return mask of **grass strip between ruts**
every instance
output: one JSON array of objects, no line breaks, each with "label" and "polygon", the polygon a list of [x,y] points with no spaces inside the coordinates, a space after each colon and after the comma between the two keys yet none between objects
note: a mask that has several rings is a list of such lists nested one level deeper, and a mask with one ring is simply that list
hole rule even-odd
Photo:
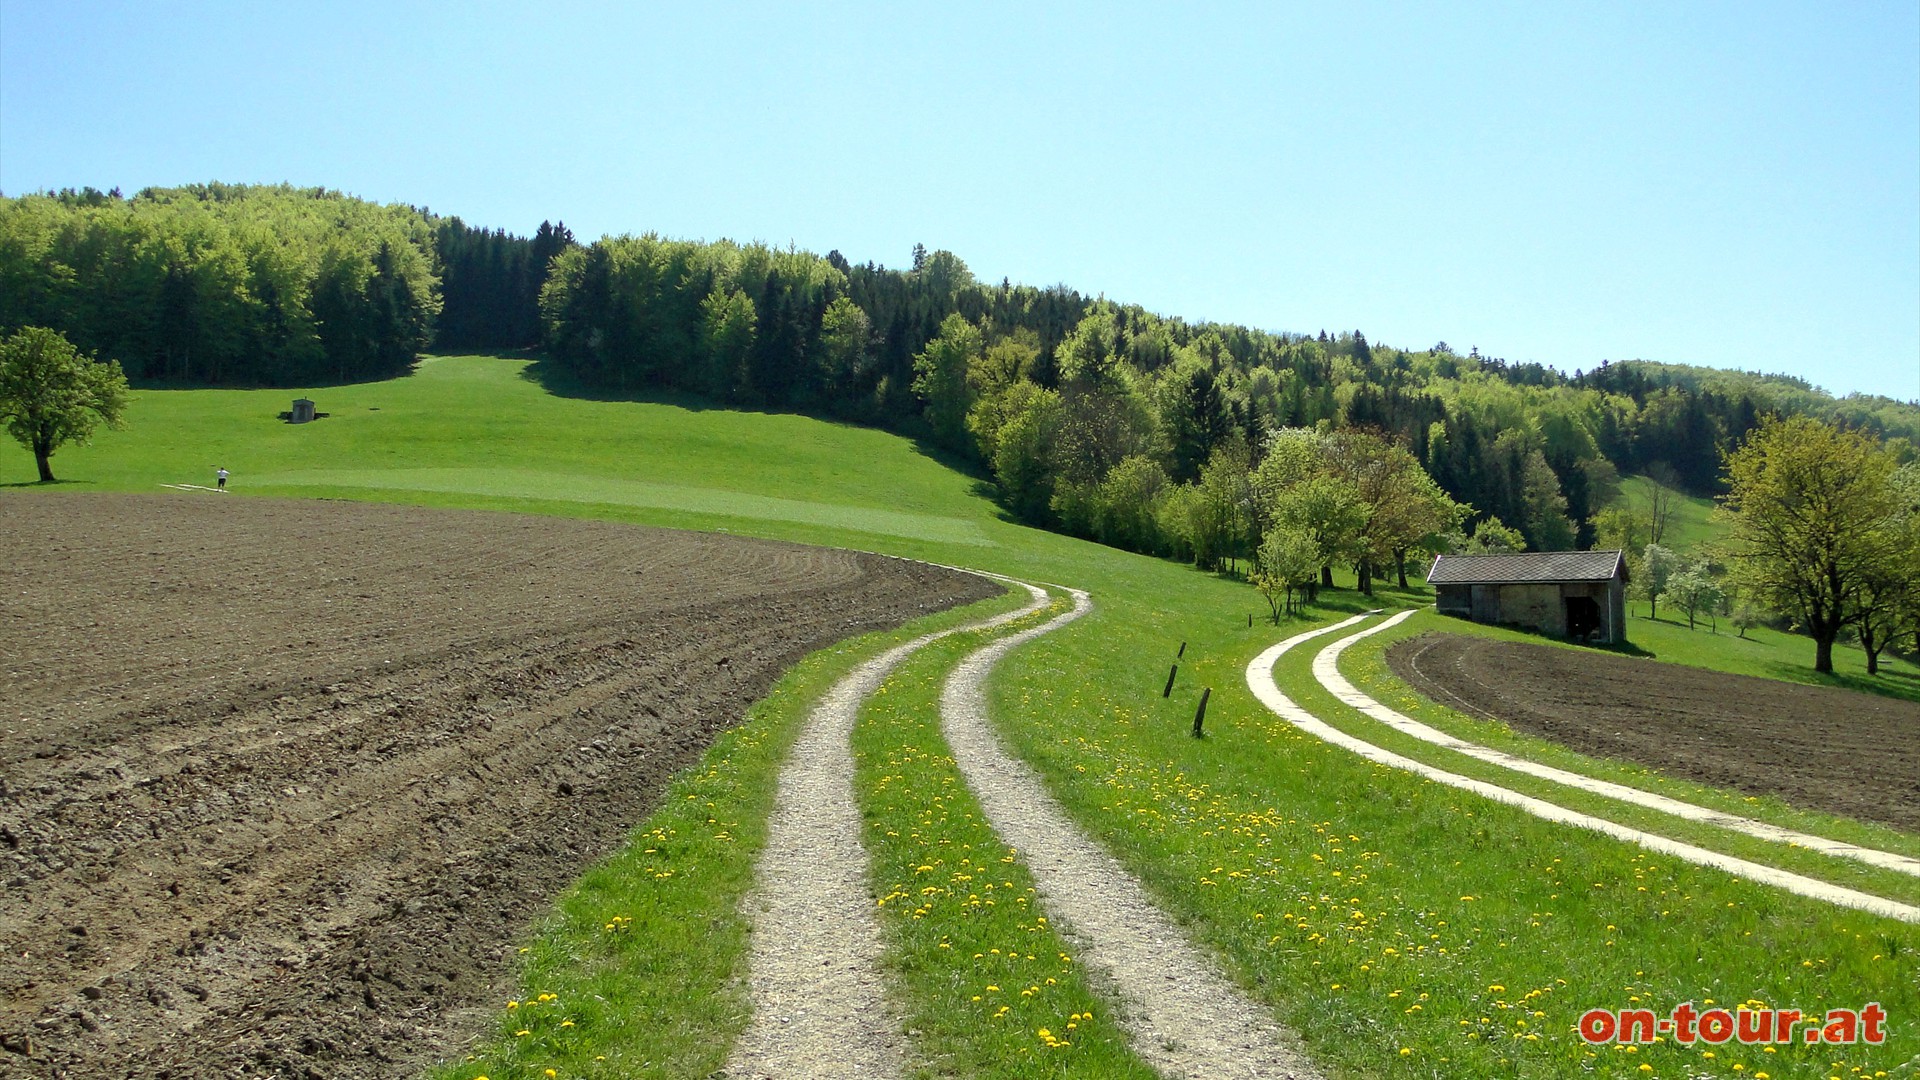
[{"label": "grass strip between ruts", "polygon": [[[1050,635],[1009,656],[989,688],[996,726],[1073,816],[1139,877],[1167,910],[1226,958],[1229,971],[1303,1036],[1314,1059],[1333,1075],[1360,1077],[1781,1077],[1796,1075],[1872,1076],[1912,1058],[1920,1023],[1920,995],[1905,974],[1920,938],[1916,928],[1768,888],[1562,825],[1363,760],[1299,731],[1258,705],[1244,687],[1244,668],[1256,648],[1225,628],[1193,628],[1184,659],[1214,691],[1206,739],[1189,736],[1192,701],[1166,700],[1139,658],[1173,651],[1153,634],[1113,622],[1104,628],[1109,648],[1091,657]],[[1883,1046],[1587,1045],[1576,1034],[1576,1020],[1587,1008],[1760,1003],[1801,1009],[1854,1007],[1877,999],[1893,1017]],[[1307,704],[1311,648],[1282,659],[1282,688]]]},{"label": "grass strip between ruts", "polygon": [[751,887],[777,789],[777,775],[809,713],[828,689],[854,666],[889,647],[926,633],[1017,608],[1028,600],[1024,592],[1009,594],[836,644],[803,659],[751,708],[742,724],[721,734],[700,762],[672,779],[659,809],[639,825],[623,848],[586,872],[558,901],[554,912],[521,950],[520,992],[502,1003],[489,1038],[475,1054],[431,1071],[432,1080],[543,1080],[707,1077],[722,1067],[752,1011],[744,982],[748,930],[740,912],[741,899]]},{"label": "grass strip between ruts", "polygon": [[1095,1076],[1149,1080],[1155,1074],[1131,1053],[1107,1003],[1092,991],[1069,943],[1049,924],[1026,865],[993,831],[955,764],[941,731],[939,699],[946,676],[963,656],[988,640],[987,634],[960,634],[917,655],[892,675],[868,703],[855,730],[856,783],[887,942],[887,962],[900,992],[921,1075],[1011,1079]]}]

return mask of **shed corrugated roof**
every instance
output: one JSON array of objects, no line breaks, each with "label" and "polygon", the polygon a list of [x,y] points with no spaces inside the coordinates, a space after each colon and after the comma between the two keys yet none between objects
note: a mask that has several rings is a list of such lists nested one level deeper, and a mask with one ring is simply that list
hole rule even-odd
[{"label": "shed corrugated roof", "polygon": [[1605,581],[1615,576],[1622,564],[1622,553],[1617,550],[1474,555],[1443,555],[1437,559],[1427,578],[1429,584],[1503,584]]}]

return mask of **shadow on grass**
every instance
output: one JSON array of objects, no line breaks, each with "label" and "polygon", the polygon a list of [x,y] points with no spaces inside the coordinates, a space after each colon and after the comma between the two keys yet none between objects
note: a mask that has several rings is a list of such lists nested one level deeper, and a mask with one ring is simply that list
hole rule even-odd
[{"label": "shadow on grass", "polygon": [[757,403],[725,403],[686,391],[655,386],[607,387],[590,384],[546,358],[530,354],[488,354],[531,361],[518,376],[555,396],[579,400],[666,405],[692,412],[714,411],[803,417],[836,426],[887,432],[908,440],[916,453],[973,481],[972,493],[995,503],[1001,520],[1026,525],[997,504],[999,490],[977,457],[958,453],[931,440],[923,424],[912,424],[904,428],[884,425],[872,417],[850,416],[828,408],[797,404],[783,407]]},{"label": "shadow on grass", "polygon": [[250,391],[275,390],[300,394],[355,386],[413,376],[422,364],[457,355],[466,355],[505,359],[531,359],[531,354],[524,351],[480,351],[468,354],[422,354],[400,369],[326,375],[318,373],[306,373],[305,377],[298,377],[237,380],[177,379],[163,377],[129,376],[128,382],[131,389],[164,391],[183,390],[227,390]]},{"label": "shadow on grass", "polygon": [[[1615,655],[1643,659],[1659,659],[1657,654],[1629,640],[1617,643],[1579,641],[1519,626],[1503,625],[1503,628],[1533,638],[1562,645]],[[1631,634],[1631,621],[1627,628]]]},{"label": "shadow on grass", "polygon": [[520,378],[557,397],[606,403],[638,403],[667,405],[693,412],[716,411],[762,411],[743,406],[732,406],[688,393],[651,386],[623,387],[608,387],[591,384],[543,357],[528,354],[512,358],[532,360],[519,374]]},{"label": "shadow on grass", "polygon": [[1813,671],[1810,666],[1773,662],[1763,666],[1772,678],[1809,685],[1835,688],[1920,703],[1920,675],[1906,672],[1891,671],[1884,667],[1875,675],[1845,673],[1821,674]]},{"label": "shadow on grass", "polygon": [[[1319,587],[1317,598],[1310,603],[1296,597],[1294,610],[1275,615],[1263,595],[1248,585],[1248,627],[1252,629],[1297,627],[1303,629],[1325,622],[1331,618],[1362,614],[1378,610],[1390,613],[1400,609],[1431,607],[1434,597],[1430,588],[1410,583],[1406,590],[1376,581],[1372,596],[1362,592],[1356,587],[1340,585]],[[1246,582],[1245,563],[1240,572],[1216,571],[1214,576],[1238,582]],[[1236,612],[1234,618],[1246,620],[1247,616]]]},{"label": "shadow on grass", "polygon": [[87,480],[65,480],[57,478],[51,481],[43,481],[37,480],[0,484],[0,489],[51,488],[59,486],[88,486],[96,482]]}]

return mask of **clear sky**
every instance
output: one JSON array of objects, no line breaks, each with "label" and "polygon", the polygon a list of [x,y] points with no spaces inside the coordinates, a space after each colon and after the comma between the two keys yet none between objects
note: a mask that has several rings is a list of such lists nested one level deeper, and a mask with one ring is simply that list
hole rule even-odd
[{"label": "clear sky", "polygon": [[1418,349],[1437,343],[1571,369],[1632,357],[1794,373],[1827,388],[1920,399],[1920,5],[1911,2],[1545,3],[1142,5],[700,4],[124,3],[0,0],[0,190],[165,185],[216,179],[326,186],[524,233],[559,218],[584,239],[621,232],[763,241],[902,266],[915,242],[956,251],[982,279],[1072,286],[1165,313],[1308,333],[1360,329],[1372,340]]}]

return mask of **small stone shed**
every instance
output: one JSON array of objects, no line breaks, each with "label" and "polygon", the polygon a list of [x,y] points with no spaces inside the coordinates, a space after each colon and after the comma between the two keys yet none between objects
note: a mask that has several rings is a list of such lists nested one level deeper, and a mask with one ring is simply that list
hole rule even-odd
[{"label": "small stone shed", "polygon": [[1626,642],[1625,590],[1629,575],[1621,550],[1440,556],[1426,578],[1435,587],[1438,612],[1484,623],[1513,625],[1564,637],[1618,644]]}]

